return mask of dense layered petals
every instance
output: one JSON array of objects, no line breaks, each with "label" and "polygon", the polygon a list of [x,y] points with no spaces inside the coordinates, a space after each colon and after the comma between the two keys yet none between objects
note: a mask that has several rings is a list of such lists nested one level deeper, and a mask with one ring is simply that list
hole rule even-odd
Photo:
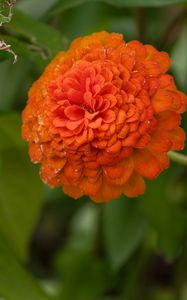
[{"label": "dense layered petals", "polygon": [[169,166],[168,151],[173,150],[181,150],[184,145],[185,134],[180,127],[180,113],[185,111],[187,104],[187,97],[181,92],[177,90],[172,76],[166,73],[170,66],[170,60],[167,53],[157,51],[152,45],[144,45],[137,41],[125,42],[121,34],[101,32],[77,39],[70,45],[69,51],[59,53],[52,61],[39,79],[31,87],[27,104],[23,112],[22,137],[29,142],[29,154],[33,163],[41,163],[40,176],[50,187],[61,186],[65,193],[76,199],[86,194],[96,202],[104,202],[119,197],[122,193],[130,197],[135,197],[145,192],[144,178],[153,179]]}]

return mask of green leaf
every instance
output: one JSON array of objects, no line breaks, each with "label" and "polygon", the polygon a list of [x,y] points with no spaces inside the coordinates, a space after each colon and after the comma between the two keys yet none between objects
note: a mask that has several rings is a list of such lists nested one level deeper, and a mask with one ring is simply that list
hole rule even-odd
[{"label": "green leaf", "polygon": [[[27,78],[29,74],[30,66],[29,62],[25,60],[21,59],[20,58],[16,64],[12,64],[13,58],[10,53],[8,56],[11,60],[7,60],[0,63],[0,92],[1,90],[0,97],[0,109],[3,113],[12,109],[15,102],[21,98],[20,91],[21,89],[21,92],[25,91],[27,87]],[[6,130],[6,123],[3,124],[4,121],[2,117],[0,128],[1,127],[5,128],[3,129],[8,131],[8,127]],[[4,140],[0,140],[0,146],[2,142],[7,142]],[[25,86],[23,86],[23,81],[25,84]],[[15,115],[14,114],[13,118],[17,116]],[[11,89],[10,86],[10,81],[11,83]],[[9,117],[12,118],[12,115]],[[18,119],[14,120],[17,121]]]},{"label": "green leaf", "polygon": [[40,18],[54,6],[58,1],[59,0],[47,0],[43,1],[33,0],[22,0],[17,3],[16,7],[23,12],[31,16],[35,19],[39,19]]},{"label": "green leaf", "polygon": [[183,3],[187,3],[187,1],[185,0],[130,0],[132,1],[126,0],[103,0],[103,2],[119,7],[132,6],[150,6],[148,7],[155,6],[162,6],[176,4]]},{"label": "green leaf", "polygon": [[2,237],[1,235],[0,238],[0,294],[0,299],[5,300],[50,300],[39,287],[35,280],[32,277],[18,262],[13,252]]},{"label": "green leaf", "polygon": [[187,217],[186,213],[179,205],[177,199],[178,195],[177,190],[172,187],[177,185],[173,181],[173,180],[170,176],[171,169],[158,176],[159,178],[153,182],[148,182],[146,191],[144,195],[140,197],[141,207],[147,219],[155,233],[157,250],[161,252],[169,259],[177,255],[181,247],[186,233],[187,227]]},{"label": "green leaf", "polygon": [[0,183],[0,232],[2,232],[10,242],[12,246],[21,257],[26,257],[29,240],[35,224],[38,218],[42,202],[42,190],[43,192],[42,184],[39,178],[38,171],[35,167],[29,160],[27,151],[20,137],[20,119],[15,115],[9,115],[0,118],[0,138],[1,142],[0,151],[1,162],[0,171],[1,178]]},{"label": "green leaf", "polygon": [[106,268],[105,263],[101,260],[94,257],[87,253],[79,251],[72,250],[67,248],[66,250],[61,252],[58,258],[57,264],[59,273],[62,278],[62,290],[60,299],[67,300],[73,299],[80,300],[86,299],[87,300],[93,300],[100,299],[103,291],[107,283]]},{"label": "green leaf", "polygon": [[182,30],[180,36],[175,45],[173,49],[171,57],[172,61],[172,67],[174,71],[179,84],[181,85],[181,87],[187,91],[186,83],[187,73],[187,58],[186,54],[187,44],[187,25],[185,22],[185,25]]},{"label": "green leaf", "polygon": [[[90,1],[92,0],[72,0],[70,1],[66,0],[62,0],[64,1],[59,1],[57,5],[56,4],[54,11],[52,12],[56,13],[60,13],[61,11],[65,11],[65,10],[73,8],[88,2],[92,2]],[[95,0],[91,1],[94,2]]]},{"label": "green leaf", "polygon": [[98,211],[97,207],[91,204],[88,204],[79,209],[76,213],[71,223],[70,233],[70,237],[68,243],[68,247],[77,250],[84,250],[90,251],[94,250],[94,246],[96,241],[98,226]]},{"label": "green leaf", "polygon": [[[35,61],[37,59],[37,55],[41,58],[43,57],[43,53],[42,53],[41,49],[38,48],[34,49],[34,45],[30,43],[31,44],[23,42],[16,38],[11,36],[5,35],[0,35],[0,40],[4,40],[7,44],[11,45],[11,46],[14,51],[18,56],[18,60],[19,62],[20,58],[24,58]],[[6,52],[1,52],[0,59],[1,60],[8,59],[12,59],[11,54]]]},{"label": "green leaf", "polygon": [[134,252],[140,243],[143,237],[146,227],[146,222],[144,217],[140,210],[139,204],[139,200],[135,199],[134,200],[121,197],[119,200],[113,201],[104,205],[104,237],[106,249],[109,259],[113,269],[117,269],[121,267],[129,258]]},{"label": "green leaf", "polygon": [[107,283],[107,278],[106,273],[108,272],[106,262],[102,259],[98,258],[96,253],[98,233],[98,219],[99,215],[98,206],[93,204],[88,203],[77,210],[70,224],[68,241],[59,253],[55,262],[59,274],[62,279],[62,290],[60,299],[67,300],[73,299],[80,300],[84,299],[89,300],[93,300],[100,299],[101,294]]},{"label": "green leaf", "polygon": [[[152,292],[153,296],[152,300],[176,300],[176,298],[175,294],[173,290],[168,288],[169,289],[164,288],[164,289],[159,288],[161,289],[154,289]],[[183,299],[184,300],[186,299],[182,297]]]},{"label": "green leaf", "polygon": [[[106,11],[105,12],[105,7],[102,3],[96,2],[87,2],[89,3],[85,3],[85,5],[76,7],[76,8],[70,10],[63,13],[63,18],[60,19],[60,26],[66,34],[70,40],[71,40],[79,36],[83,36],[95,31],[103,30],[103,27],[106,22],[109,23],[108,19],[106,18],[110,18],[108,10]],[[72,24],[72,19],[73,21],[73,27]],[[84,14],[82,13],[84,10]]]},{"label": "green leaf", "polygon": [[162,6],[176,4],[187,3],[187,0],[129,0],[131,1],[127,0],[61,0],[57,5],[55,8],[55,12],[57,13],[77,6],[87,2],[91,2],[96,1],[103,2],[116,7],[142,7],[149,6],[147,7],[156,6]]},{"label": "green leaf", "polygon": [[1,115],[0,118],[0,151],[5,150],[6,150],[13,147],[20,148],[22,149],[25,145],[25,144],[21,138],[21,118],[20,114],[16,113],[8,113],[10,114]]},{"label": "green leaf", "polygon": [[7,24],[6,25],[5,27],[12,31],[14,33],[19,34],[25,38],[27,38],[31,43],[32,44],[41,48],[41,50],[46,57],[46,58],[50,58],[52,57],[58,52],[64,49],[66,45],[66,42],[64,38],[61,34],[61,33],[49,26],[43,23],[33,19],[33,18],[17,10],[14,11],[14,16],[11,22]]}]

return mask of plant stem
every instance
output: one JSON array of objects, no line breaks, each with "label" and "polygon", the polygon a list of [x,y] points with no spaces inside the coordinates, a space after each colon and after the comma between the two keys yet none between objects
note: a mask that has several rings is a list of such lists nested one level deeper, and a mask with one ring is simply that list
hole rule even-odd
[{"label": "plant stem", "polygon": [[166,48],[168,45],[168,43],[173,43],[181,32],[181,26],[183,23],[183,22],[187,16],[187,9],[185,8],[181,8],[175,15],[172,19],[165,31],[163,35],[159,41],[157,42],[160,48]]},{"label": "plant stem", "polygon": [[134,10],[134,16],[136,24],[137,30],[137,36],[138,40],[139,40],[143,43],[145,43],[146,39],[146,12],[145,8],[137,8],[135,9]]},{"label": "plant stem", "polygon": [[187,166],[187,156],[183,154],[178,153],[173,151],[170,151],[169,154],[170,159],[173,161],[183,165]]}]

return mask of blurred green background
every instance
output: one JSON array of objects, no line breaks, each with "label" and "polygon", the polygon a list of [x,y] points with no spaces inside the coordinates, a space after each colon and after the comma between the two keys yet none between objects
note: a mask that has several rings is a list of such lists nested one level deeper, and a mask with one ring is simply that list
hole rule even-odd
[{"label": "blurred green background", "polygon": [[[151,43],[159,49],[168,51],[172,59],[171,73],[174,75],[178,88],[187,93],[187,1],[175,0],[105,0],[101,1],[77,0],[20,0],[14,5],[12,21],[4,22],[0,28],[0,39],[11,45],[18,58],[17,63],[13,64],[13,56],[9,53],[0,50],[0,300],[151,300],[187,300],[187,168],[175,163],[156,180],[152,182],[147,182],[147,192],[137,199],[122,198],[106,204],[96,205],[87,198],[74,200],[63,194],[61,189],[50,190],[39,180],[38,167],[29,162],[27,146],[21,139],[21,112],[27,100],[27,91],[33,81],[37,79],[51,59],[57,52],[68,47],[69,43],[76,37],[102,30],[124,33],[126,41],[137,39],[145,43]],[[2,17],[8,15],[8,8],[4,0],[0,0],[0,22],[7,21]],[[187,133],[187,119],[184,113],[182,125]]]}]

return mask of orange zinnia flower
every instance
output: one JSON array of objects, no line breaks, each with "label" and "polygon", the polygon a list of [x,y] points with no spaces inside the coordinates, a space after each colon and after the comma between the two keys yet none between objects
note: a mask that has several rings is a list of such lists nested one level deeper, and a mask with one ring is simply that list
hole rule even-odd
[{"label": "orange zinnia flower", "polygon": [[29,152],[31,159],[34,163],[41,163],[40,176],[50,187],[61,186],[68,195],[77,198],[85,194],[97,202],[107,201],[119,197],[121,193],[131,197],[144,193],[145,187],[144,178],[153,179],[157,177],[162,170],[168,167],[169,163],[167,152],[171,150],[179,150],[183,148],[185,135],[180,126],[180,113],[185,111],[187,103],[187,97],[177,89],[171,75],[166,74],[170,65],[170,60],[167,53],[157,51],[152,45],[144,45],[137,41],[125,43],[121,34],[101,32],[75,40],[67,52],[61,52],[54,58],[38,81],[34,83],[30,90],[28,102],[23,113],[23,138],[29,142]]}]

